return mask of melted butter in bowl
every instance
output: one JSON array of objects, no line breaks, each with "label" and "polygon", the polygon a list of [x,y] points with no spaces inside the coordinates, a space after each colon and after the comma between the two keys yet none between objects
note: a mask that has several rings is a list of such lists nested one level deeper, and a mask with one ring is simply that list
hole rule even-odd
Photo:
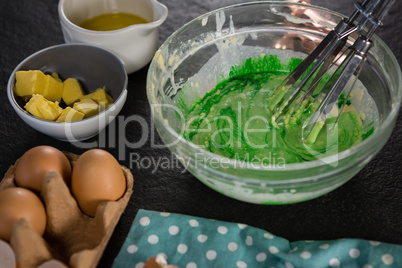
[{"label": "melted butter in bowl", "polygon": [[168,8],[156,0],[116,0],[110,1],[88,0],[59,0],[58,10],[62,32],[66,43],[87,43],[105,48],[113,52],[123,61],[127,73],[132,73],[146,66],[151,60],[159,46],[159,33],[158,29],[166,19],[168,14]]},{"label": "melted butter in bowl", "polygon": [[119,12],[117,13],[110,13],[98,15],[82,22],[79,26],[86,29],[90,30],[99,31],[112,31],[117,30],[128,27],[132,25],[148,23],[148,21],[141,17],[133,14],[127,13]]}]

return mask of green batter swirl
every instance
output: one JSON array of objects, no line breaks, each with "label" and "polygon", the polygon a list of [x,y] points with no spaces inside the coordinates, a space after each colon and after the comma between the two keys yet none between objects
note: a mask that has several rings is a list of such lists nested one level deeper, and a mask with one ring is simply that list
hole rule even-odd
[{"label": "green batter swirl", "polygon": [[299,64],[300,59],[293,59],[283,66],[276,56],[271,55],[253,59],[246,60],[243,65],[232,67],[229,79],[220,83],[200,100],[195,103],[186,117],[186,128],[183,136],[193,143],[213,153],[231,158],[249,161],[253,159],[262,160],[269,156],[283,160],[287,163],[293,163],[314,160],[334,154],[349,148],[362,140],[362,124],[360,118],[349,102],[341,115],[336,125],[336,117],[329,118],[319,133],[315,142],[310,144],[303,142],[302,123],[311,116],[311,110],[307,109],[301,115],[300,119],[287,125],[281,123],[281,119],[276,120],[280,126],[273,126],[269,120],[272,116],[272,112],[268,108],[268,101],[272,96],[274,90],[292,69]]}]

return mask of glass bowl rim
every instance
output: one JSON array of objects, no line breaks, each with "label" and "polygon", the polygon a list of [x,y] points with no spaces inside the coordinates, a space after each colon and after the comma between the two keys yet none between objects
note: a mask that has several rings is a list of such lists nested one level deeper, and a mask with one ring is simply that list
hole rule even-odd
[{"label": "glass bowl rim", "polygon": [[[294,171],[322,167],[332,163],[332,159],[340,161],[359,152],[364,148],[370,147],[370,144],[376,144],[378,139],[381,139],[382,135],[390,126],[398,114],[402,99],[402,75],[400,66],[393,53],[383,40],[382,41],[376,34],[372,38],[376,43],[380,43],[387,53],[395,66],[399,66],[397,80],[399,86],[396,98],[397,100],[396,105],[393,105],[390,112],[385,120],[376,130],[372,135],[360,143],[342,152],[319,159],[297,163],[285,163],[285,168],[271,167],[264,167],[264,165],[253,164],[253,168],[245,168],[247,162],[226,157],[204,150],[186,139],[180,135],[167,123],[163,119],[160,113],[156,114],[153,110],[152,115],[155,119],[159,119],[165,129],[174,137],[180,140],[184,146],[196,153],[204,154],[205,156],[218,159],[224,159],[225,163],[229,162],[231,166],[236,166],[236,169],[241,170],[266,171],[268,172],[273,171]],[[216,13],[230,9],[239,8],[246,6],[266,4],[272,4],[284,6],[295,5],[318,10],[333,14],[341,18],[346,16],[334,11],[323,7],[302,3],[298,3],[282,1],[256,1],[232,5],[216,9],[201,15],[191,20],[182,26],[169,36],[160,47],[157,51],[163,51],[175,36],[193,23]],[[150,65],[148,70],[146,87],[148,98],[150,104],[159,104],[152,92],[154,91],[149,85],[148,81],[155,62],[155,58],[162,53],[157,53]],[[231,181],[237,176],[226,173],[210,168],[209,169],[224,177],[228,177]],[[260,180],[252,178],[246,178],[242,177],[240,181],[245,181],[250,182],[255,181],[260,183]],[[299,182],[305,181],[310,181],[311,177],[307,178],[293,180]],[[263,183],[270,183],[275,181],[268,180]],[[281,181],[287,184],[291,180]],[[331,171],[336,173],[337,169]]]}]

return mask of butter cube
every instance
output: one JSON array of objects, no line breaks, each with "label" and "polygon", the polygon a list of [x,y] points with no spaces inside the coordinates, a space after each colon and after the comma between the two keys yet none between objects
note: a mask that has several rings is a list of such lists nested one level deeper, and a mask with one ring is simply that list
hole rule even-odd
[{"label": "butter cube", "polygon": [[57,80],[61,82],[63,81],[60,79],[58,74],[54,72],[54,73],[51,74],[52,77]]},{"label": "butter cube", "polygon": [[78,102],[74,103],[73,108],[78,111],[84,114],[86,119],[87,118],[96,115],[99,111],[99,106],[96,102],[91,99],[87,98],[85,98]]},{"label": "butter cube", "polygon": [[113,99],[109,96],[103,88],[99,88],[94,92],[83,96],[83,98],[89,98],[93,100],[103,107],[106,108],[111,104],[113,103]]},{"label": "butter cube", "polygon": [[46,100],[43,96],[38,94],[34,94],[31,98],[26,104],[24,108],[30,113],[36,117],[42,119],[52,121],[56,120],[63,111],[64,110],[60,107],[58,102],[53,102]]},{"label": "butter cube", "polygon": [[46,83],[42,93],[43,97],[50,101],[56,101],[60,103],[62,95],[63,89],[63,83],[60,81],[49,75],[46,75]]},{"label": "butter cube", "polygon": [[66,105],[70,106],[75,102],[80,100],[84,95],[83,91],[80,84],[78,80],[74,78],[69,78],[64,81],[64,87],[62,95],[62,98]]},{"label": "butter cube", "polygon": [[38,70],[30,70],[28,71],[17,71],[16,74],[16,78],[15,91],[16,95],[23,98],[27,100],[34,94],[42,94],[44,88],[46,83],[46,78],[44,73]]},{"label": "butter cube", "polygon": [[78,121],[83,119],[85,115],[81,112],[74,109],[70,107],[66,107],[57,119],[56,121],[59,122],[69,122]]}]

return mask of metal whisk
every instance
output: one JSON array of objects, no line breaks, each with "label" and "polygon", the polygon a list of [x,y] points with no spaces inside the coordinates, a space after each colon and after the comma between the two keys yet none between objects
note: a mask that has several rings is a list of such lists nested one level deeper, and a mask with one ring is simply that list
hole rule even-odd
[{"label": "metal whisk", "polygon": [[[307,133],[303,139],[307,142],[311,143],[315,142],[317,136],[345,88],[346,84],[352,79],[351,83],[354,85],[365,61],[369,50],[372,45],[371,37],[382,22],[395,0],[365,0],[361,3],[355,2],[356,9],[350,17],[342,19],[339,23],[322,41],[308,57],[304,59],[298,67],[291,72],[275,90],[273,95],[268,101],[268,108],[274,113],[270,121],[275,125],[278,117],[284,114],[284,124],[298,121],[306,107],[310,108],[313,112],[312,118],[303,123],[303,133]],[[325,85],[320,89],[316,97],[312,98],[318,84],[332,66],[338,66]],[[359,35],[354,44],[342,52],[350,34],[357,31]],[[346,102],[345,100],[338,110],[338,120]],[[344,94],[348,98],[353,87],[352,85]],[[354,21],[360,18],[358,22]],[[301,75],[308,73],[303,77]]]}]

